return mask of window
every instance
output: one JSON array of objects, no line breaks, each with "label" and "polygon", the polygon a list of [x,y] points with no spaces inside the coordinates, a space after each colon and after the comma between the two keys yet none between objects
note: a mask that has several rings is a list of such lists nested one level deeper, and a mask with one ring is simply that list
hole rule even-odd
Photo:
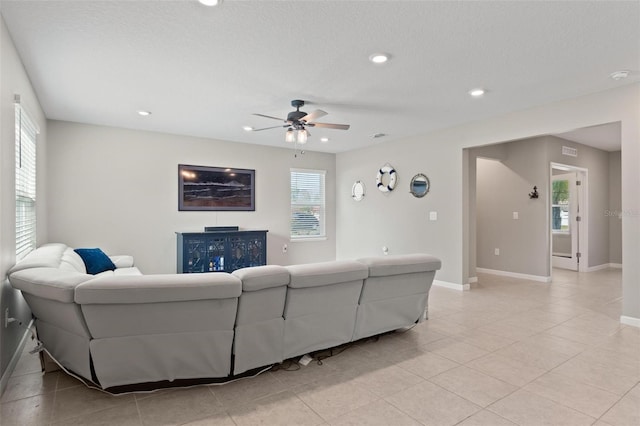
[{"label": "window", "polygon": [[35,248],[36,244],[36,141],[38,130],[33,121],[21,106],[19,96],[16,95],[15,106],[15,160],[16,218],[16,256],[18,260]]},{"label": "window", "polygon": [[291,205],[290,228],[291,239],[320,238],[325,236],[325,171],[319,170],[291,169],[290,173],[291,193]]},{"label": "window", "polygon": [[569,181],[565,179],[566,180],[554,180],[552,184],[552,232],[570,232],[569,207]]}]

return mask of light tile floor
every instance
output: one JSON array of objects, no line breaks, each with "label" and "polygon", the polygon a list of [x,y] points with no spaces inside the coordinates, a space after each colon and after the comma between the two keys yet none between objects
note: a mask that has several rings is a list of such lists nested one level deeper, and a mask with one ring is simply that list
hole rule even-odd
[{"label": "light tile floor", "polygon": [[621,272],[614,269],[582,274],[554,269],[553,282],[548,284],[483,274],[468,293],[433,286],[430,298],[430,319],[405,332],[361,342],[318,364],[313,362],[297,371],[269,371],[259,376],[224,385],[160,391],[156,393],[112,396],[87,388],[62,372],[41,374],[37,356],[24,353],[0,401],[0,423],[4,425],[288,425],[489,425],[565,425],[640,426],[640,329],[621,325]]}]

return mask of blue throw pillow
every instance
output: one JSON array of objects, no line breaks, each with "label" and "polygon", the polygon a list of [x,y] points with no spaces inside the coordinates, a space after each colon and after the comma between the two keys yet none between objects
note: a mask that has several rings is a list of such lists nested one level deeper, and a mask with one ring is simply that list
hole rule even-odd
[{"label": "blue throw pillow", "polygon": [[109,257],[99,248],[81,248],[73,250],[82,258],[87,270],[87,273],[93,275],[110,270],[115,270],[116,267]]}]

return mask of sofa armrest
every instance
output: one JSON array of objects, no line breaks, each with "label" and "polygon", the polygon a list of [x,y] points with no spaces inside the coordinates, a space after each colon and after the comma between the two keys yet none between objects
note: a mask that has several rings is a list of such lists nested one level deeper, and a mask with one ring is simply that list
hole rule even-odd
[{"label": "sofa armrest", "polygon": [[204,273],[202,274],[175,274],[128,276],[117,275],[98,277],[79,285],[75,290],[75,302],[79,304],[128,304],[174,302],[194,300],[235,298],[239,297],[242,291],[242,284],[240,279],[230,274],[222,273]]},{"label": "sofa armrest", "polygon": [[394,255],[370,257],[358,259],[358,261],[368,266],[369,270],[369,276],[387,276],[412,273],[425,272],[439,270],[441,267],[441,260],[435,257],[427,254],[408,254],[404,255]]},{"label": "sofa armrest", "polygon": [[368,269],[366,265],[355,261],[331,261],[311,264],[292,265],[286,267],[290,274],[290,280],[289,287],[294,288],[301,288],[322,286],[365,279],[368,275]]},{"label": "sofa armrest", "polygon": [[276,265],[267,265],[263,266],[260,266],[244,268],[237,270],[231,273],[242,281],[242,285],[243,291],[256,291],[264,289],[283,286],[287,286],[290,280],[290,276],[288,271],[285,267]]},{"label": "sofa armrest", "polygon": [[126,255],[111,255],[109,257],[116,267],[117,268],[130,268],[134,266],[134,260],[132,256]]}]

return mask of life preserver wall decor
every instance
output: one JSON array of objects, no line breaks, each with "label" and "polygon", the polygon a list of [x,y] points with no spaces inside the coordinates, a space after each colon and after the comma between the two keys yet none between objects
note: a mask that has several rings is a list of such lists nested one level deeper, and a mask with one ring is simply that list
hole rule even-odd
[{"label": "life preserver wall decor", "polygon": [[[378,189],[382,192],[389,192],[393,190],[396,184],[397,174],[395,170],[392,166],[387,163],[386,165],[379,169],[376,179],[376,185]],[[385,185],[384,180],[384,175],[388,175],[388,181]]]}]

